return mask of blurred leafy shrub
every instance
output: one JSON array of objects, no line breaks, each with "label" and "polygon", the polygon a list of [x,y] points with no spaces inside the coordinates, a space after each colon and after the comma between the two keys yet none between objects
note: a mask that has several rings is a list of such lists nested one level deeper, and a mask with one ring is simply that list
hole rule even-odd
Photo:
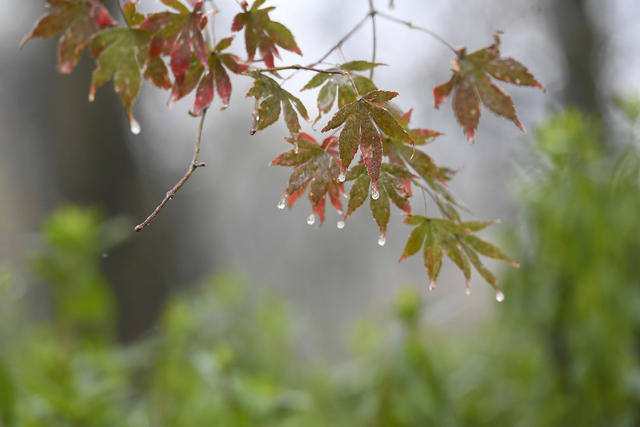
[{"label": "blurred leafy shrub", "polygon": [[[37,426],[600,426],[634,426],[640,424],[640,191],[640,158],[634,146],[616,155],[617,146],[603,142],[599,124],[572,111],[557,116],[538,132],[539,163],[521,190],[522,226],[512,232],[512,244],[520,250],[521,269],[508,274],[503,283],[507,298],[496,314],[465,336],[446,336],[422,324],[423,298],[413,289],[400,291],[394,310],[396,321],[383,323],[365,319],[357,324],[352,338],[353,358],[325,368],[303,360],[291,332],[292,320],[279,298],[248,289],[244,281],[233,275],[217,275],[191,294],[175,297],[167,306],[159,326],[150,337],[126,348],[115,344],[111,335],[114,307],[108,284],[98,268],[101,253],[120,239],[114,226],[89,209],[65,208],[55,213],[43,226],[44,250],[33,260],[34,271],[51,287],[55,305],[51,322],[29,320],[20,304],[0,305],[0,425]],[[15,286],[8,274],[3,288]]]}]

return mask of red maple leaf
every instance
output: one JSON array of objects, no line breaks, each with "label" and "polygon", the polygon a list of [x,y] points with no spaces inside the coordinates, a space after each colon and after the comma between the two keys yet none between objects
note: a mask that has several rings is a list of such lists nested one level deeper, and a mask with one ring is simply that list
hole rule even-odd
[{"label": "red maple leaf", "polygon": [[488,47],[466,55],[466,48],[458,50],[458,58],[452,59],[452,67],[453,75],[449,81],[434,88],[434,99],[436,108],[447,99],[451,92],[455,90],[453,102],[454,113],[468,140],[473,142],[475,131],[478,125],[481,112],[480,101],[495,114],[512,120],[523,132],[524,128],[518,119],[512,99],[507,93],[493,83],[490,77],[509,83],[521,86],[534,86],[544,90],[544,88],[527,69],[524,65],[511,58],[502,58],[499,51],[500,40],[499,36],[500,32],[495,32],[494,37],[494,43]]},{"label": "red maple leaf", "polygon": [[165,4],[178,12],[165,11],[151,14],[142,22],[141,27],[151,32],[150,55],[152,59],[162,54],[170,56],[170,66],[176,81],[181,84],[191,64],[193,54],[204,68],[208,70],[207,48],[202,32],[208,20],[204,14],[204,0],[192,0],[188,1],[194,6],[192,12],[178,0],[160,0]]},{"label": "red maple leaf", "polygon": [[259,50],[262,57],[267,67],[271,68],[274,67],[274,56],[280,58],[276,45],[301,55],[301,51],[297,45],[291,32],[283,25],[270,19],[268,13],[276,8],[270,7],[258,9],[266,0],[256,0],[247,11],[246,1],[242,4],[245,11],[236,15],[233,21],[232,27],[232,31],[239,31],[245,28],[245,43],[249,62],[253,61],[256,50]]},{"label": "red maple leaf", "polygon": [[[332,136],[324,140],[321,146],[311,136],[305,133],[300,133],[295,141],[296,148],[283,153],[278,156],[272,161],[270,165],[289,166],[294,166],[283,200],[288,203],[289,209],[293,206],[299,197],[309,188],[308,196],[314,213],[322,224],[325,218],[325,207],[327,194],[335,209],[341,214],[342,206],[340,196],[344,191],[343,183],[339,181],[341,166],[337,150],[338,142],[337,138]],[[290,137],[288,142],[295,142]]]},{"label": "red maple leaf", "polygon": [[53,37],[64,32],[58,43],[58,72],[65,74],[70,73],[78,63],[82,53],[94,34],[107,27],[113,26],[117,24],[100,0],[45,0],[54,10],[40,18],[31,32],[21,41],[21,46],[33,38],[44,38]]}]

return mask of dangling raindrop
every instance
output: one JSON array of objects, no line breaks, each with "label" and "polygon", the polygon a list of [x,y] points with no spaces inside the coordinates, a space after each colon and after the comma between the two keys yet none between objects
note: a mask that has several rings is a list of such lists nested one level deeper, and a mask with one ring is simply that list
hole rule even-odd
[{"label": "dangling raindrop", "polygon": [[340,215],[344,214],[343,213],[343,211],[339,209],[338,211],[337,209],[337,214]]},{"label": "dangling raindrop", "polygon": [[499,290],[496,294],[496,300],[497,302],[501,302],[504,301],[505,295],[500,291]]},{"label": "dangling raindrop", "polygon": [[140,125],[136,120],[132,118],[130,122],[130,129],[132,133],[132,134],[137,135],[141,133],[141,129]]},{"label": "dangling raindrop", "polygon": [[299,153],[299,146],[296,138],[296,142],[294,144],[294,153],[297,154]]},{"label": "dangling raindrop", "polygon": [[337,223],[337,227],[340,231],[341,230],[345,227],[345,222],[343,220],[339,220]]},{"label": "dangling raindrop", "polygon": [[378,200],[380,195],[378,189],[375,187],[373,187],[371,193],[371,198],[374,200]]},{"label": "dangling raindrop", "polygon": [[382,233],[379,237],[378,241],[378,245],[380,246],[384,246],[386,242],[386,236],[383,234]]},{"label": "dangling raindrop", "polygon": [[435,280],[431,279],[429,282],[429,288],[428,286],[429,291],[432,291],[436,289],[436,284]]},{"label": "dangling raindrop", "polygon": [[465,293],[466,295],[470,295],[471,293],[470,284],[470,280],[467,280],[466,283]]},{"label": "dangling raindrop", "polygon": [[316,219],[316,215],[313,213],[308,216],[306,221],[308,225],[312,225],[314,224]]},{"label": "dangling raindrop", "polygon": [[277,205],[277,208],[281,210],[285,209],[286,207],[286,196],[283,196],[279,201]]},{"label": "dangling raindrop", "polygon": [[339,183],[345,182],[346,178],[346,174],[344,172],[340,172],[340,173],[337,179]]}]

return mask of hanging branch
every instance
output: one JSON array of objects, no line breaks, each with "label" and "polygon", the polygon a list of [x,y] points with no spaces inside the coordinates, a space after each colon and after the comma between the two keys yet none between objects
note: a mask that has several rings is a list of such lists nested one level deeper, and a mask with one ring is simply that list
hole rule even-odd
[{"label": "hanging branch", "polygon": [[460,56],[459,50],[454,47],[441,36],[434,32],[426,28],[419,26],[415,25],[411,22],[400,19],[381,11],[377,11],[376,14],[381,17],[395,23],[401,24],[415,30],[420,31],[431,36],[443,44],[452,51],[458,56]]},{"label": "hanging branch", "polygon": [[[375,17],[378,12],[376,10],[373,3],[373,0],[369,0],[369,16],[371,17],[372,27],[372,58],[371,62],[376,64],[377,42],[377,38],[376,21]],[[372,67],[370,71],[369,80],[373,80],[374,71],[375,67]]]},{"label": "hanging branch", "polygon": [[172,200],[176,194],[189,179],[197,168],[206,166],[205,162],[199,162],[199,157],[203,127],[207,110],[205,109],[202,113],[199,124],[194,147],[194,154],[191,162],[185,174],[166,194],[164,198],[149,216],[141,223],[134,228],[135,233],[142,230],[154,220],[169,200]]}]

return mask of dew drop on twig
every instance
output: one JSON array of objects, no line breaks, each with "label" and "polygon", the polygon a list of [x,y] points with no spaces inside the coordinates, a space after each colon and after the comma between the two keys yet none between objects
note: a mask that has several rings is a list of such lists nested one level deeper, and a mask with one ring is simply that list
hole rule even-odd
[{"label": "dew drop on twig", "polygon": [[505,295],[500,291],[499,290],[496,294],[496,300],[497,302],[501,302],[504,301]]},{"label": "dew drop on twig", "polygon": [[382,233],[379,237],[378,241],[378,245],[380,246],[384,246],[386,242],[386,236],[383,234]]},{"label": "dew drop on twig", "polygon": [[433,279],[429,281],[429,285],[428,287],[429,291],[432,291],[436,289],[436,283]]},{"label": "dew drop on twig", "polygon": [[337,223],[337,228],[340,230],[344,229],[345,225],[345,222],[343,220],[339,220]]}]

